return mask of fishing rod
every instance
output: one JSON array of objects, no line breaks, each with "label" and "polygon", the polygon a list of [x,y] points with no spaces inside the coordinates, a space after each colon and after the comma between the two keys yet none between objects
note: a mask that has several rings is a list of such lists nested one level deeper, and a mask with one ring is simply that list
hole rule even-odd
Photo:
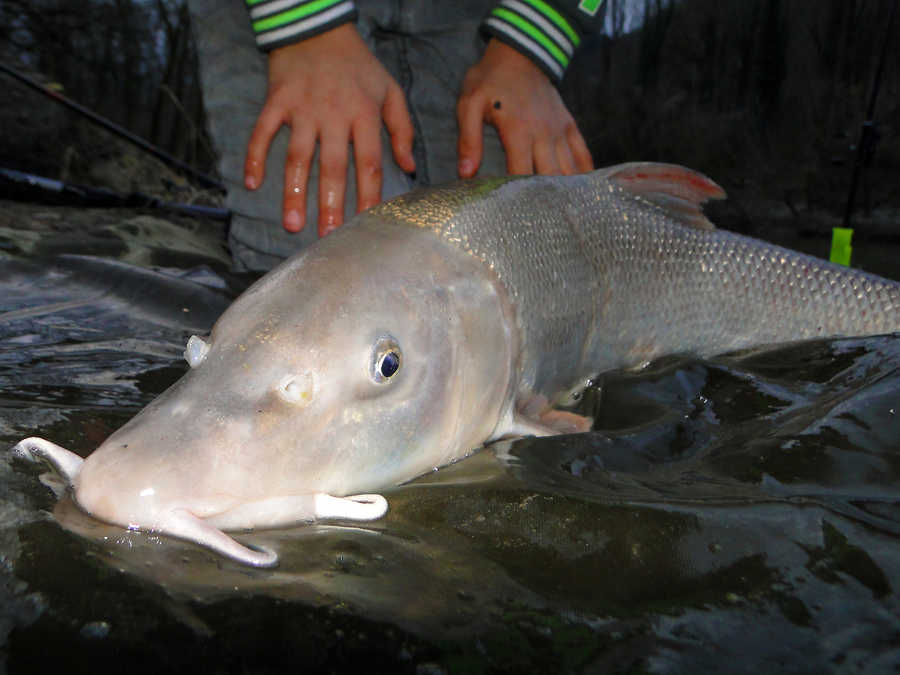
[{"label": "fishing rod", "polygon": [[860,172],[870,161],[873,154],[877,137],[874,122],[874,113],[891,38],[891,34],[898,2],[894,0],[892,4],[886,27],[882,48],[863,125],[854,163],[850,189],[843,222],[844,226],[849,229]]},{"label": "fishing rod", "polygon": [[38,202],[105,208],[114,207],[155,208],[191,216],[227,221],[232,213],[227,209],[218,207],[171,202],[138,192],[133,192],[126,195],[104,188],[97,188],[69,183],[16,170],[0,167],[0,187],[5,195],[15,199]]},{"label": "fishing rod", "polygon": [[47,96],[56,102],[78,113],[93,122],[161,160],[165,163],[175,167],[194,178],[204,187],[212,188],[224,193],[227,189],[220,181],[196,169],[117,124],[59,93],[1,62],[0,70],[33,89]]},{"label": "fishing rod", "polygon": [[894,0],[891,5],[880,56],[863,124],[854,162],[847,202],[841,227],[834,227],[832,231],[832,244],[829,260],[849,267],[852,251],[851,243],[853,234],[851,221],[860,174],[871,161],[878,138],[874,122],[874,114],[889,45],[891,40],[891,33],[896,12],[898,1]]}]

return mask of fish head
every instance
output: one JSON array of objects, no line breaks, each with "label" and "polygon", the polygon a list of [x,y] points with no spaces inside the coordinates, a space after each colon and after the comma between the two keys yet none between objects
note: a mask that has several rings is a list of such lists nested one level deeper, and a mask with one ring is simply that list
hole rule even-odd
[{"label": "fish head", "polygon": [[76,502],[97,518],[141,529],[172,531],[173,514],[188,514],[224,529],[285,525],[317,516],[309,500],[316,495],[342,496],[392,486],[460,458],[487,439],[496,427],[509,393],[514,347],[508,304],[483,265],[430,233],[406,226],[367,225],[365,221],[329,236],[264,277],[233,303],[217,322],[207,340],[192,336],[184,353],[192,369],[87,457],[73,483]]}]

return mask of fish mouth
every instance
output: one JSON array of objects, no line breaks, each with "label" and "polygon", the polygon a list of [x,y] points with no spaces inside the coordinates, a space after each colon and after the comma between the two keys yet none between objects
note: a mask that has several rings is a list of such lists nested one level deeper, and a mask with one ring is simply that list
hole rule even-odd
[{"label": "fish mouth", "polygon": [[[128,529],[149,531],[174,537],[192,542],[245,565],[263,568],[274,567],[279,563],[276,551],[263,547],[252,547],[242,544],[227,534],[226,530],[280,527],[324,519],[338,519],[358,521],[369,521],[381,518],[388,510],[387,500],[379,494],[368,494],[338,497],[323,493],[311,493],[302,495],[273,497],[243,503],[205,518],[195,515],[189,508],[178,506],[154,512],[152,525],[148,526],[140,522],[124,524]],[[46,464],[67,483],[71,487],[81,471],[85,460],[78,455],[43,438],[31,437],[21,441],[12,448],[13,454],[31,462]],[[79,504],[76,492],[75,502]]]}]

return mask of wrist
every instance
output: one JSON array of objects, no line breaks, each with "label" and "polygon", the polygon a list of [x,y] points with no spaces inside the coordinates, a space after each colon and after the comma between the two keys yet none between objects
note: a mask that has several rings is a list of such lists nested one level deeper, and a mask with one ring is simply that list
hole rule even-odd
[{"label": "wrist", "polygon": [[545,3],[515,3],[501,2],[485,20],[481,26],[482,33],[503,43],[531,60],[534,64],[548,75],[553,83],[557,85],[561,82],[576,48],[580,45],[581,35],[577,25]]},{"label": "wrist", "polygon": [[546,72],[528,55],[522,52],[498,38],[493,37],[489,40],[481,61],[490,63],[496,67],[501,67],[504,71],[547,77]]},{"label": "wrist", "polygon": [[246,0],[258,48],[267,52],[288,46],[323,34],[343,25],[355,22],[357,11],[352,0],[310,0],[281,11],[278,0]]},{"label": "wrist", "polygon": [[348,22],[329,29],[313,36],[279,46],[269,51],[270,64],[273,60],[290,60],[299,54],[314,53],[320,54],[332,49],[337,49],[343,51],[350,47],[359,36],[354,24]]}]

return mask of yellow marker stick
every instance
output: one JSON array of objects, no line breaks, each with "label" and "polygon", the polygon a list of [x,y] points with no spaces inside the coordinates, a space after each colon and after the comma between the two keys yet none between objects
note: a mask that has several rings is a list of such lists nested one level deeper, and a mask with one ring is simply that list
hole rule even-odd
[{"label": "yellow marker stick", "polygon": [[854,229],[834,227],[830,256],[831,262],[846,266],[850,265],[852,250],[851,242]]}]

